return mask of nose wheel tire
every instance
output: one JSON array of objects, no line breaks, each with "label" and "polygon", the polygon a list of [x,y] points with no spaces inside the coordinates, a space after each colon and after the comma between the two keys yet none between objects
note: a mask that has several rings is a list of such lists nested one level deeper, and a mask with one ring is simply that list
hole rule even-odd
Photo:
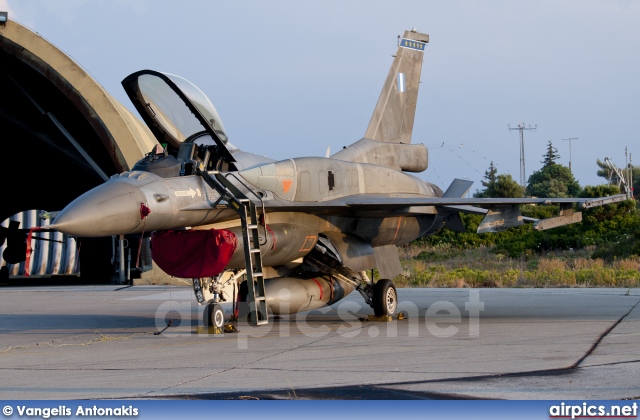
[{"label": "nose wheel tire", "polygon": [[393,281],[386,279],[380,279],[374,284],[373,299],[373,308],[376,316],[394,315],[397,309],[397,305],[398,301],[397,296],[397,291]]},{"label": "nose wheel tire", "polygon": [[224,312],[220,304],[208,304],[205,308],[203,316],[203,322],[205,327],[210,327],[223,328],[225,320]]}]

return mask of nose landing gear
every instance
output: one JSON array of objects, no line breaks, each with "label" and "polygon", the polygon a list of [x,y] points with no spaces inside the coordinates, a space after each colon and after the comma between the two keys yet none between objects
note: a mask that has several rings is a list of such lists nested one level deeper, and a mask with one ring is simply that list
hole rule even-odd
[{"label": "nose landing gear", "polygon": [[223,328],[225,320],[224,312],[220,304],[214,303],[210,303],[206,305],[203,316],[204,326],[206,328],[214,327],[218,329]]}]

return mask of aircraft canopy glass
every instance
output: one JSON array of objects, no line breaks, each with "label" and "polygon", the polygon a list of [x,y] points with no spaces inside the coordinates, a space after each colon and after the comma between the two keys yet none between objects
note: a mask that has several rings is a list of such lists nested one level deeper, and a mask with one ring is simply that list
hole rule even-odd
[{"label": "aircraft canopy glass", "polygon": [[[162,129],[180,143],[205,130],[200,121],[191,111],[182,99],[162,78],[152,74],[142,74],[137,78],[139,91],[143,98],[146,111],[160,124]],[[218,136],[222,142],[226,144],[228,139],[220,118],[214,106],[204,93],[190,82],[183,78],[172,74],[163,73],[163,75],[170,79],[197,109]]]}]

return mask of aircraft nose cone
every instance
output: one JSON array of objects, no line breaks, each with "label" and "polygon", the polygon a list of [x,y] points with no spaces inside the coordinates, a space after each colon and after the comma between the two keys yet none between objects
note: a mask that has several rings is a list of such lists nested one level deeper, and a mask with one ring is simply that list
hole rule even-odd
[{"label": "aircraft nose cone", "polygon": [[85,237],[98,237],[133,233],[142,222],[140,211],[141,204],[147,200],[140,189],[128,183],[117,180],[111,180],[79,196],[59,213],[51,227],[63,233],[74,236]]}]

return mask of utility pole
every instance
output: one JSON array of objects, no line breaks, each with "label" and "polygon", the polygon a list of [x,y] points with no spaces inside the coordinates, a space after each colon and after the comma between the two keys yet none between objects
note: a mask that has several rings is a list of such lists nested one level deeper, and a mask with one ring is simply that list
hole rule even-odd
[{"label": "utility pole", "polygon": [[625,159],[626,177],[627,181],[629,179],[628,175],[629,173],[629,169],[628,152],[628,146],[625,146]]},{"label": "utility pole", "polygon": [[632,181],[633,169],[631,155],[631,153],[628,153],[628,147],[625,147],[625,156],[627,171],[627,179],[629,183],[629,187],[628,198],[632,199],[634,196],[633,179]]},{"label": "utility pole", "polygon": [[572,174],[572,168],[571,151],[571,142],[572,140],[576,140],[579,138],[575,137],[571,137],[573,138],[562,138],[562,140],[568,140],[569,142],[570,149],[569,166],[570,171]]},{"label": "utility pole", "polygon": [[518,124],[517,128],[511,128],[509,124],[508,128],[510,131],[515,130],[519,130],[520,138],[520,183],[523,188],[526,187],[525,160],[524,153],[524,130],[531,130],[535,131],[537,128],[537,123],[534,127],[528,126],[530,127],[525,127],[524,121],[522,124]]},{"label": "utility pole", "polygon": [[633,177],[633,172],[632,157],[630,152],[629,155],[629,163],[628,165],[629,169],[629,173],[630,193],[630,198],[634,198],[634,194]]}]

